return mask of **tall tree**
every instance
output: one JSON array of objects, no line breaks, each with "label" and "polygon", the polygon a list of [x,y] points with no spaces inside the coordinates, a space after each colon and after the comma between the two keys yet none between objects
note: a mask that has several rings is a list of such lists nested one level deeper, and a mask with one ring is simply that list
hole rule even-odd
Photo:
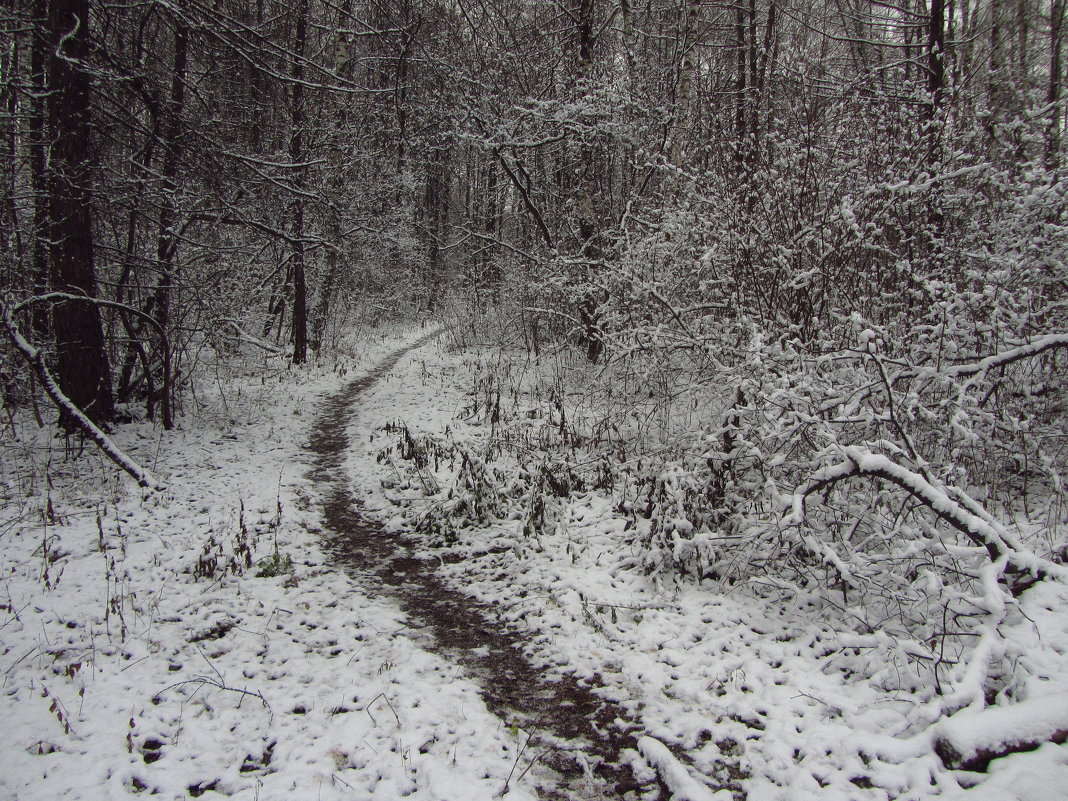
[{"label": "tall tree", "polygon": [[307,291],[305,261],[304,222],[304,210],[305,198],[301,196],[305,187],[304,144],[306,112],[305,105],[304,67],[308,17],[308,0],[297,0],[295,40],[292,56],[291,87],[291,128],[289,155],[298,194],[292,201],[292,220],[291,224],[293,301],[293,361],[297,364],[303,364],[307,358],[308,333],[307,326]]},{"label": "tall tree", "polygon": [[[92,217],[92,192],[93,154],[91,114],[92,85],[89,37],[89,0],[50,0],[47,13],[48,59],[47,63],[49,128],[51,134],[50,169],[48,185],[49,255],[53,288],[93,299],[97,293]],[[99,308],[91,302],[64,300],[55,306],[53,317],[59,388],[92,419],[100,423],[112,420],[114,413],[110,369]]]},{"label": "tall tree", "polygon": [[1046,155],[1048,168],[1055,171],[1060,167],[1061,124],[1064,114],[1062,106],[1062,55],[1065,0],[1052,0],[1051,5],[1049,61],[1050,59],[1047,99],[1049,106],[1049,125],[1047,134]]}]

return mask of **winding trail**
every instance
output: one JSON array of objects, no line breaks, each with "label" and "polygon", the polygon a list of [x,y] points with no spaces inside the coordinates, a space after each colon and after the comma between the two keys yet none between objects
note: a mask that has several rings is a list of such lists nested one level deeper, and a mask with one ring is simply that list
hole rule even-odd
[{"label": "winding trail", "polygon": [[538,790],[544,799],[608,799],[634,797],[653,788],[637,784],[629,768],[620,764],[620,751],[636,748],[634,725],[624,709],[599,697],[592,688],[568,674],[549,678],[545,669],[532,664],[523,653],[521,638],[504,628],[491,606],[477,601],[444,583],[436,574],[433,562],[414,558],[408,545],[362,513],[345,468],[345,455],[350,443],[347,428],[361,395],[389,372],[407,354],[440,334],[435,331],[385,357],[371,373],[351,382],[324,402],[308,443],[314,463],[309,476],[321,493],[327,550],[335,564],[359,580],[378,579],[381,591],[395,599],[415,626],[429,634],[428,647],[463,667],[480,688],[487,706],[502,720],[516,723],[531,739],[515,772],[516,780],[532,759],[558,774],[557,786]]}]

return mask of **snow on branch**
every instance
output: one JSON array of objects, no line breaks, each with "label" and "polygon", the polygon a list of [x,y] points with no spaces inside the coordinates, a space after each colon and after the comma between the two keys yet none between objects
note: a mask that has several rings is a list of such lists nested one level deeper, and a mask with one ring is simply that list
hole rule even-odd
[{"label": "snow on branch", "polygon": [[964,504],[952,498],[949,492],[918,473],[900,465],[884,455],[873,453],[859,446],[846,446],[841,449],[846,460],[823,468],[810,477],[806,483],[795,491],[792,500],[792,511],[786,522],[800,525],[805,515],[805,503],[808,496],[847,478],[864,475],[881,479],[899,487],[915,497],[934,512],[940,519],[961,533],[976,545],[983,547],[995,563],[1003,557],[1017,569],[1031,574],[1040,579],[1052,577],[1068,581],[1068,569],[1031,553],[974,501]]},{"label": "snow on branch", "polygon": [[1068,693],[1056,693],[1033,698],[1007,706],[997,706],[978,710],[968,709],[943,720],[937,725],[935,743],[936,751],[946,765],[953,769],[984,771],[992,760],[1016,752],[1032,750],[1047,742],[1063,743],[1068,740]]},{"label": "snow on branch", "polygon": [[230,318],[222,318],[218,322],[233,329],[238,340],[250,344],[267,351],[270,355],[283,356],[287,355],[286,351],[248,333],[237,321]]},{"label": "snow on branch", "polygon": [[671,793],[671,797],[680,801],[725,801],[734,797],[728,790],[723,789],[715,791],[696,780],[663,743],[648,735],[640,738],[637,743],[638,751],[647,763],[655,769],[661,780]]},{"label": "snow on branch", "polygon": [[951,366],[946,372],[950,375],[956,377],[970,377],[984,374],[999,367],[1003,367],[1015,362],[1038,355],[1051,349],[1068,346],[1068,334],[1050,334],[1032,340],[1018,347],[992,355],[973,363]]},{"label": "snow on branch", "polygon": [[136,316],[156,331],[160,339],[163,352],[163,385],[161,397],[162,417],[163,427],[170,431],[173,427],[172,398],[172,360],[169,340],[162,324],[149,314],[123,303],[67,292],[53,291],[43,294],[30,297],[11,307],[11,317],[33,305],[66,300],[71,301],[91,303],[98,306],[115,309]]},{"label": "snow on branch", "polygon": [[158,491],[164,488],[151,473],[129,457],[63,393],[46,365],[43,352],[29,343],[22,334],[13,318],[13,309],[6,304],[0,304],[0,317],[13,344],[33,369],[53,403],[72,420],[79,430],[96,444],[111,461],[136,480],[140,486]]}]

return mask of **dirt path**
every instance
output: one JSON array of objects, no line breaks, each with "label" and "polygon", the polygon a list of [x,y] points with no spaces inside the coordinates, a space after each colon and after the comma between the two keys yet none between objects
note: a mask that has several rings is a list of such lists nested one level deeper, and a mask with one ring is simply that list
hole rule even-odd
[{"label": "dirt path", "polygon": [[607,799],[633,797],[652,788],[638,786],[629,768],[619,764],[620,751],[635,746],[633,727],[625,710],[598,697],[594,689],[568,676],[550,679],[523,655],[521,639],[501,626],[493,609],[444,584],[436,575],[433,563],[411,557],[409,546],[362,513],[344,466],[349,440],[346,430],[361,394],[393,368],[407,353],[437,336],[435,332],[387,356],[370,374],[352,382],[324,402],[308,445],[315,462],[309,475],[321,492],[327,549],[335,563],[360,581],[375,580],[381,591],[395,598],[414,626],[427,633],[427,646],[459,665],[480,685],[486,705],[505,722],[514,723],[530,736],[530,742],[516,768],[516,779],[535,758],[542,776],[546,767],[556,772],[556,786],[539,789],[545,799]]}]

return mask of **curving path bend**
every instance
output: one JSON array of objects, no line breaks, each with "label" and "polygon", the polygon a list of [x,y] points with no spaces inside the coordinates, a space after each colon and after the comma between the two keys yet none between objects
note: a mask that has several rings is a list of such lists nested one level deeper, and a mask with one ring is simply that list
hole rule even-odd
[{"label": "curving path bend", "polygon": [[596,695],[596,688],[580,683],[569,674],[551,678],[523,654],[521,637],[505,629],[492,608],[445,584],[435,573],[433,562],[414,558],[404,541],[387,532],[361,510],[345,468],[345,454],[350,444],[347,429],[360,395],[388,373],[405,355],[440,334],[437,330],[386,356],[371,373],[351,382],[324,402],[308,442],[314,463],[309,475],[321,495],[326,549],[336,565],[364,583],[370,576],[381,584],[378,589],[395,599],[415,626],[428,633],[428,647],[463,667],[480,688],[487,706],[502,720],[515,723],[531,737],[518,773],[535,755],[543,776],[547,767],[554,773],[552,780],[539,787],[541,797],[549,800],[592,801],[657,796],[656,786],[640,785],[619,758],[624,749],[636,749],[635,725],[626,711]]}]

